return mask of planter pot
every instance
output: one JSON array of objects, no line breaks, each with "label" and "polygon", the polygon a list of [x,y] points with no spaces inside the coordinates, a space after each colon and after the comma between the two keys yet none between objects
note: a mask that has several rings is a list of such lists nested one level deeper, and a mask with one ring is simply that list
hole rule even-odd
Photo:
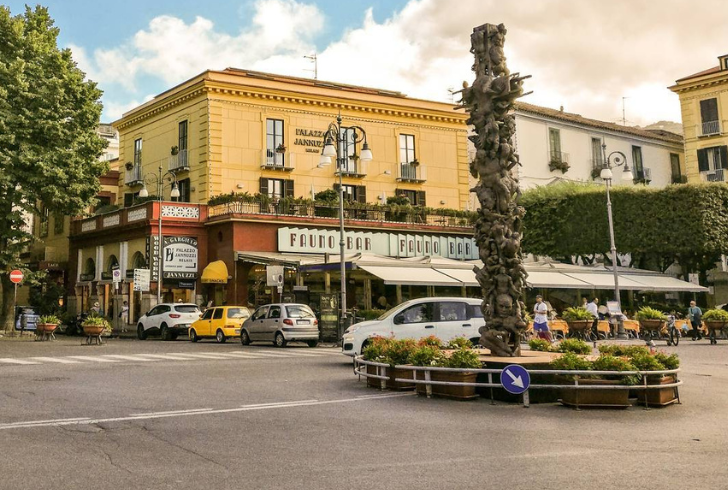
[{"label": "planter pot", "polygon": [[[669,388],[646,390],[641,390],[637,392],[638,404],[645,404],[652,406],[665,406],[677,402],[677,387],[669,387]],[[673,375],[660,376],[662,375],[650,376],[648,374],[647,385],[655,385],[670,384],[676,382],[676,377]]]},{"label": "planter pot", "polygon": [[[476,387],[472,386],[458,386],[436,385],[431,385],[432,390],[432,395],[454,399],[463,400],[475,399],[479,396],[476,392]],[[460,382],[475,383],[477,379],[477,373],[437,371],[431,371],[430,376],[432,381],[452,382]],[[417,393],[421,395],[426,395],[426,384],[416,384]],[[424,379],[424,372],[418,372],[417,379]]]},{"label": "planter pot", "polygon": [[[392,390],[400,391],[411,390],[415,388],[414,383],[393,381],[397,378],[402,378],[413,379],[413,371],[406,369],[400,369],[389,367],[385,368],[379,368],[380,369],[379,373],[389,377],[386,381],[386,388]],[[379,389],[381,388],[381,379],[375,378],[367,378],[367,386]],[[378,374],[378,366],[367,365],[367,374]]]},{"label": "planter pot", "polygon": [[39,323],[37,324],[36,325],[36,332],[39,333],[51,333],[55,331],[58,326],[58,324],[49,324]]},{"label": "planter pot", "polygon": [[572,321],[566,321],[569,328],[569,334],[577,334],[582,335],[592,327],[593,321],[591,320],[576,320]]},{"label": "planter pot", "polygon": [[[631,406],[629,402],[629,390],[623,389],[607,390],[609,389],[596,389],[592,390],[586,389],[564,389],[562,392],[561,403],[567,406],[586,407],[610,407],[625,408]],[[588,379],[579,379],[579,386],[624,386],[617,380]]]},{"label": "planter pot", "polygon": [[657,319],[651,319],[647,320],[639,320],[640,330],[643,331],[660,331],[666,325],[665,321]]},{"label": "planter pot", "polygon": [[721,333],[723,329],[726,325],[724,321],[706,320],[702,321],[708,330],[708,334],[711,339],[716,339]]},{"label": "planter pot", "polygon": [[85,335],[90,336],[97,336],[101,335],[104,330],[104,326],[86,325],[82,325],[84,332]]}]

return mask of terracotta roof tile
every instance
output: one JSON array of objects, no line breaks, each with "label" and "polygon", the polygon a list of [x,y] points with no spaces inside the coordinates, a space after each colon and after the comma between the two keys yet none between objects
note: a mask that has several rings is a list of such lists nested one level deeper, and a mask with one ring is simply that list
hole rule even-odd
[{"label": "terracotta roof tile", "polygon": [[716,66],[696,73],[676,80],[676,83],[698,77],[714,73],[721,71],[720,66]]}]

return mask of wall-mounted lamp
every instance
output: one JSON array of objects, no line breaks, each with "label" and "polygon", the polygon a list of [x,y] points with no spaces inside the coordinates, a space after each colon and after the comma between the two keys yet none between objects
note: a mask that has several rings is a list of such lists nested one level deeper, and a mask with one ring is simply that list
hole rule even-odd
[{"label": "wall-mounted lamp", "polygon": [[386,170],[382,173],[385,175],[391,175],[391,170]]},{"label": "wall-mounted lamp", "polygon": [[245,186],[244,185],[239,183],[240,184],[238,184],[235,186],[239,189],[241,189]]},{"label": "wall-mounted lamp", "polygon": [[440,203],[441,205],[445,205],[446,203],[446,201],[445,200],[441,200]]}]

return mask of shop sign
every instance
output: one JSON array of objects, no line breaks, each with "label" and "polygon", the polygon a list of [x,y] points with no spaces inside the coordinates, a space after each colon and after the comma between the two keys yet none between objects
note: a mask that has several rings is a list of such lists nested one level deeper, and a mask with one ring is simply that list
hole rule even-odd
[{"label": "shop sign", "polygon": [[[164,278],[191,279],[195,279],[198,268],[198,243],[196,238],[179,236],[164,237],[163,244],[163,264]],[[177,273],[183,275],[169,275],[169,273]]]},{"label": "shop sign", "polygon": [[145,292],[150,290],[150,279],[151,275],[149,269],[134,269],[134,284],[133,290]]},{"label": "shop sign", "polygon": [[104,280],[112,280],[112,273],[108,272],[102,272],[101,275],[101,279]]},{"label": "shop sign", "polygon": [[146,263],[151,265],[151,281],[158,281],[159,261],[160,254],[159,251],[159,236],[156,235],[146,236]]},{"label": "shop sign", "polygon": [[[418,235],[391,233],[346,231],[344,237],[345,253],[369,253],[398,258],[424,256],[440,256],[446,258],[464,260],[479,259],[478,250],[474,238],[436,235]],[[295,228],[284,227],[278,229],[278,251],[283,252],[308,253],[339,253],[339,230]]]},{"label": "shop sign", "polygon": [[81,282],[89,282],[94,280],[95,278],[95,274],[81,274],[79,278]]},{"label": "shop sign", "polygon": [[181,289],[195,289],[195,282],[193,281],[184,281],[180,280],[177,286]]},{"label": "shop sign", "polygon": [[306,152],[318,152],[318,149],[323,147],[323,141],[324,131],[318,130],[313,130],[302,128],[295,128],[295,134],[294,145],[297,145],[306,147]]}]

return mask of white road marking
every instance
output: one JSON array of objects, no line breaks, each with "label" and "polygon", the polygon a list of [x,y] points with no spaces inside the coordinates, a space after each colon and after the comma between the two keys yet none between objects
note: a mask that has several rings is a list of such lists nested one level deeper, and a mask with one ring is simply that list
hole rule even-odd
[{"label": "white road marking", "polygon": [[5,363],[15,364],[26,365],[41,364],[40,362],[36,362],[22,359],[4,358],[0,358],[0,362]]},{"label": "white road marking", "polygon": [[120,362],[119,360],[100,358],[102,357],[86,356],[68,356],[69,359],[77,359],[83,361],[87,361],[105,363],[115,363]]},{"label": "white road marking", "polygon": [[152,359],[134,356],[120,355],[105,355],[102,357],[108,357],[118,359],[131,361],[152,362],[159,361],[156,359]]},{"label": "white road marking", "polygon": [[79,364],[79,361],[65,358],[42,357],[33,357],[29,359],[31,359],[43,362],[54,362],[64,364]]},{"label": "white road marking", "polygon": [[8,424],[0,424],[0,430],[25,428],[48,427],[74,425],[90,425],[102,423],[120,422],[155,419],[231,413],[259,410],[266,410],[335,404],[370,401],[376,399],[390,398],[417,395],[413,393],[394,393],[375,397],[359,398],[360,397],[319,401],[315,400],[305,400],[285,402],[278,404],[268,404],[248,405],[234,408],[198,411],[193,410],[187,411],[161,412],[146,414],[131,415],[124,417],[119,417],[99,419],[70,419],[50,421],[38,421],[16,422]]},{"label": "white road marking", "polygon": [[[207,359],[215,359],[219,360],[224,359],[230,359],[227,357],[221,356],[217,354],[209,354],[205,353],[193,354],[189,354],[185,353],[184,356],[188,356],[192,358]],[[190,360],[194,360],[192,359],[187,359]]]},{"label": "white road marking", "polygon": [[186,356],[186,354],[137,354],[137,356],[142,356],[154,358],[157,358],[161,360],[185,360],[183,361],[197,360],[197,358],[185,357],[180,356]]},{"label": "white road marking", "polygon": [[191,413],[208,412],[214,410],[211,408],[204,408],[200,409],[178,410],[174,411],[152,412],[142,413],[130,414],[130,416],[134,417],[156,415],[181,414]]}]

